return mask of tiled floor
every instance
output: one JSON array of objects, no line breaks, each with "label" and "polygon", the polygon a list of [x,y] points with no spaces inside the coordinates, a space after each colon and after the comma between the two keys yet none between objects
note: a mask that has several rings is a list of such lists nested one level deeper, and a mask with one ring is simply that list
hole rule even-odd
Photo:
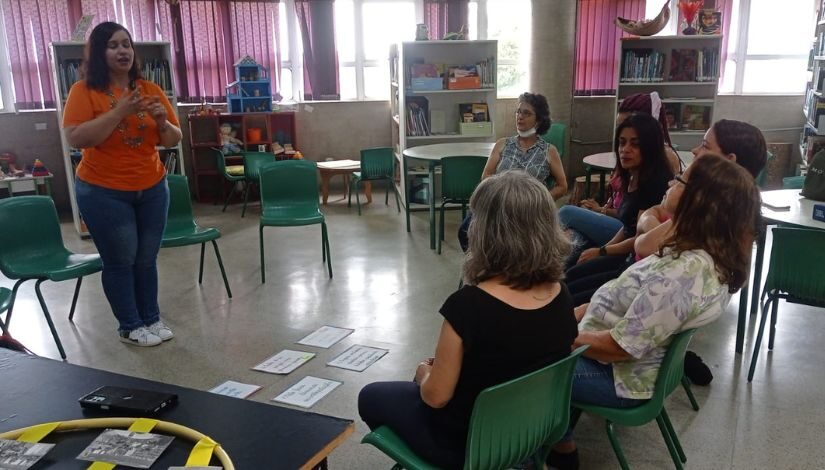
[{"label": "tiled floor", "polygon": [[[448,236],[441,257],[429,248],[426,213],[413,214],[412,233],[405,232],[404,215],[384,206],[380,189],[373,204],[365,207],[362,217],[339,200],[326,205],[335,277],[330,281],[321,262],[319,226],[299,228],[266,228],[267,284],[260,285],[256,205],[241,220],[239,204],[221,214],[220,206],[196,205],[200,224],[219,227],[224,237],[219,241],[235,298],[227,300],[215,259],[208,251],[203,286],[197,284],[198,247],[164,249],[160,257],[160,303],[165,321],[174,329],[177,338],[156,348],[134,348],[118,342],[114,321],[96,275],[84,282],[74,325],[66,321],[74,283],[44,283],[44,292],[68,355],[69,362],[206,390],[228,378],[264,387],[249,399],[267,401],[306,374],[340,380],[344,384],[314,407],[313,411],[357,420],[356,395],[362,386],[376,380],[409,380],[418,361],[432,354],[441,320],[437,308],[456,287],[462,258],[454,237],[459,213],[448,214]],[[667,408],[688,456],[687,469],[825,469],[825,447],[820,429],[825,421],[825,409],[821,405],[825,383],[823,335],[825,315],[811,307],[781,304],[775,353],[763,348],[754,383],[745,381],[755,320],[751,318],[745,356],[733,354],[738,294],[721,319],[698,333],[691,346],[712,368],[715,378],[710,387],[693,387],[702,409],[694,413],[681,389],[669,398]],[[329,350],[315,350],[319,356],[286,377],[250,371],[259,361],[293,344],[307,333],[325,324],[354,328],[356,332]],[[34,294],[32,282],[22,287],[12,322],[12,333],[39,355],[59,358]],[[635,470],[673,467],[655,424],[619,431],[629,461]],[[618,468],[601,421],[584,415],[577,429],[583,469]],[[372,448],[358,444],[367,427],[358,421],[355,435],[329,457],[332,468],[359,469],[390,468],[391,461]],[[390,349],[390,353],[363,373],[325,367],[325,362],[356,342]],[[69,223],[63,225],[66,242],[74,251],[95,252],[93,244],[80,240]],[[0,285],[10,287],[13,283],[0,276]]]}]

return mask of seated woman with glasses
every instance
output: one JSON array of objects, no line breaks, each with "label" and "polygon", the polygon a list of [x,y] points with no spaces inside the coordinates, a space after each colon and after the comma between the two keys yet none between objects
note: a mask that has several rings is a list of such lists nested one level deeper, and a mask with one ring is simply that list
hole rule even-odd
[{"label": "seated woman with glasses", "polygon": [[[553,181],[554,185],[549,191],[555,201],[566,194],[568,189],[566,177],[558,150],[539,137],[550,129],[551,123],[549,104],[542,94],[525,93],[519,96],[517,110],[515,114],[517,135],[511,137],[499,139],[495,145],[484,169],[482,179],[506,170],[515,169],[523,170],[543,183]],[[469,213],[459,228],[458,237],[463,251],[467,252],[467,228],[473,214]]]},{"label": "seated woman with glasses", "polygon": [[[659,246],[656,253],[633,265],[618,277],[599,288],[589,303],[575,309],[580,331],[573,347],[591,346],[577,362],[572,389],[572,400],[581,403],[618,408],[634,408],[652,397],[659,368],[674,334],[710,323],[722,314],[731,297],[747,281],[752,244],[760,225],[760,194],[751,175],[740,166],[718,155],[709,155],[695,161],[669,188],[663,201],[664,206],[673,213],[673,231]],[[548,463],[561,470],[578,468],[578,458],[571,432],[556,445]]]}]

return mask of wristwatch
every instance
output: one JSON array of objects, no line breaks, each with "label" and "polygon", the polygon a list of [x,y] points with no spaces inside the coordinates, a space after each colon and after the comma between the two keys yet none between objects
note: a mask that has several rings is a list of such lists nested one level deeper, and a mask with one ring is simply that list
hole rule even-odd
[{"label": "wristwatch", "polygon": [[606,245],[603,245],[599,247],[599,256],[606,256],[608,255],[606,247]]}]

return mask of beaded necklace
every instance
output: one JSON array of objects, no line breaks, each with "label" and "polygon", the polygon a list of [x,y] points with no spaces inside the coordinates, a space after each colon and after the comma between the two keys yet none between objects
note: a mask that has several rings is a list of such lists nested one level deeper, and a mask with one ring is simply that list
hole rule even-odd
[{"label": "beaded necklace", "polygon": [[[137,115],[139,122],[137,126],[138,135],[132,136],[127,135],[126,132],[128,125],[125,117],[116,127],[121,136],[122,142],[130,148],[135,149],[141,146],[144,141],[144,137],[143,134],[148,125],[144,122],[145,114],[142,110]],[[117,103],[114,93],[111,88],[107,90],[106,94],[110,99],[110,106],[112,110],[116,107]]]}]

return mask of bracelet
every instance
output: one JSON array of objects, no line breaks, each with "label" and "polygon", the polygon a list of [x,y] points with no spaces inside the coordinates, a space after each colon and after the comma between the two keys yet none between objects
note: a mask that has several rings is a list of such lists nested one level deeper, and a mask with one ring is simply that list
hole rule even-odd
[{"label": "bracelet", "polygon": [[606,247],[606,245],[603,245],[599,247],[599,256],[606,256],[608,255]]}]

